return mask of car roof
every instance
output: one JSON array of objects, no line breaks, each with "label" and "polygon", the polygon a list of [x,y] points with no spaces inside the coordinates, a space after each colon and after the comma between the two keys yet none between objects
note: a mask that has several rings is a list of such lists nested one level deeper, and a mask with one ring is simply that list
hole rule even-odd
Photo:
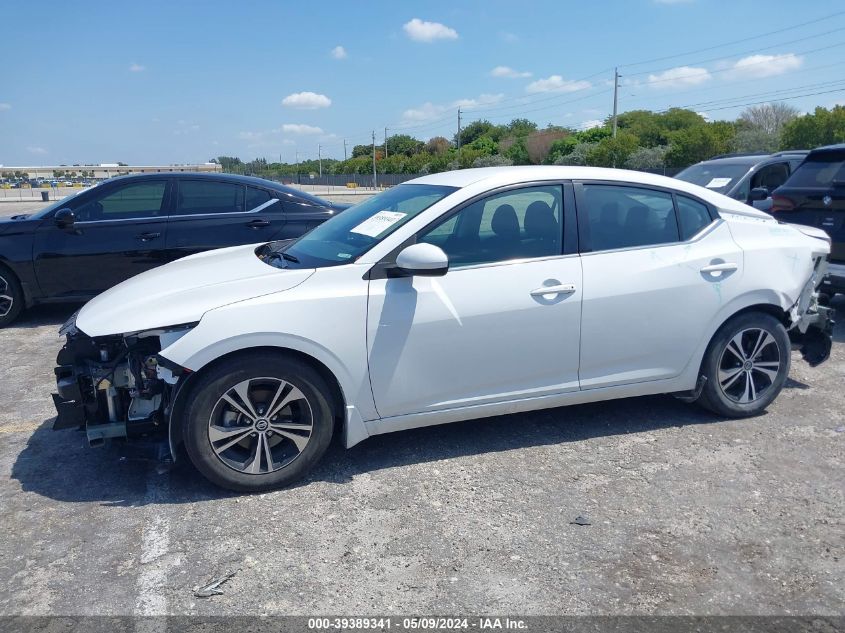
[{"label": "car roof", "polygon": [[810,151],[811,154],[826,152],[845,151],[845,143],[841,143],[837,144],[833,144],[816,148]]},{"label": "car roof", "polygon": [[739,214],[757,217],[771,217],[748,205],[706,188],[685,181],[651,173],[629,170],[595,167],[573,166],[512,166],[468,169],[432,174],[408,181],[401,186],[412,184],[437,185],[461,188],[476,185],[486,190],[516,184],[538,182],[549,180],[586,180],[615,181],[624,184],[655,186],[689,194],[705,201],[720,209]]},{"label": "car roof", "polygon": [[300,191],[273,181],[256,177],[225,173],[189,172],[163,172],[157,173],[133,174],[118,176],[102,181],[102,183],[120,182],[128,180],[138,180],[164,177],[178,179],[188,179],[192,180],[203,179],[230,182],[263,187],[294,195],[302,195]]}]

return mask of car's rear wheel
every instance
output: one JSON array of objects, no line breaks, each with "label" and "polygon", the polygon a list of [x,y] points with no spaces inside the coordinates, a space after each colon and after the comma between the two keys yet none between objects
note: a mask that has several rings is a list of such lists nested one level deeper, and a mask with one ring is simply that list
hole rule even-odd
[{"label": "car's rear wheel", "polygon": [[6,267],[0,265],[0,328],[4,327],[14,321],[20,313],[24,306],[23,292],[20,284],[16,276]]},{"label": "car's rear wheel", "polygon": [[729,320],[718,330],[706,352],[702,368],[704,375],[707,379],[698,402],[715,413],[731,417],[745,417],[760,414],[779,394],[788,376],[790,365],[790,341],[784,325],[770,314],[754,312],[739,315]]},{"label": "car's rear wheel", "polygon": [[333,427],[330,393],[322,378],[313,368],[299,360],[270,352],[257,352],[236,357],[213,366],[199,378],[186,411],[184,430],[185,447],[193,463],[202,474],[217,485],[241,492],[256,492],[285,486],[303,476],[321,457],[330,443]]}]

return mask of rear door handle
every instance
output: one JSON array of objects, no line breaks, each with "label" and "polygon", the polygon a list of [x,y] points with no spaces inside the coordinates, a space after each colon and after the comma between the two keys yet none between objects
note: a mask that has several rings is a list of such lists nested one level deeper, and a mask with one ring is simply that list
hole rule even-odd
[{"label": "rear door handle", "polygon": [[573,284],[559,284],[561,285],[548,286],[544,286],[531,291],[530,296],[540,296],[558,294],[570,294],[576,292],[576,286]]},{"label": "rear door handle", "polygon": [[245,224],[246,226],[255,229],[266,227],[270,225],[270,221],[263,219],[255,219]]},{"label": "rear door handle", "polygon": [[139,241],[147,242],[160,237],[162,233],[158,232],[146,232],[136,236],[136,239],[141,240]]},{"label": "rear door handle", "polygon": [[728,272],[737,270],[738,266],[736,263],[730,262],[723,262],[725,263],[712,264],[704,267],[699,270],[703,273]]}]

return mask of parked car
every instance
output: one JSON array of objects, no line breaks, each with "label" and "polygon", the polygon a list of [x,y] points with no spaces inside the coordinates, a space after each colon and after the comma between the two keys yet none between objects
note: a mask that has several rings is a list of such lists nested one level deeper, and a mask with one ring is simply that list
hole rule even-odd
[{"label": "parked car", "polygon": [[337,216],[297,240],[228,248],[187,257],[132,278],[92,300],[60,329],[67,340],[58,357],[55,429],[84,426],[90,443],[164,433],[174,457],[183,442],[192,463],[214,484],[251,492],[284,485],[302,476],[320,459],[337,427],[348,447],[376,434],[467,419],[638,395],[672,393],[728,417],[742,417],[761,413],[781,390],[789,372],[791,343],[814,365],[827,359],[831,344],[830,310],[815,300],[831,243],[820,229],[779,224],[767,214],[702,187],[651,174],[586,167],[511,167],[463,170],[426,176],[389,189]]},{"label": "parked car", "polygon": [[823,285],[823,291],[830,293],[845,293],[845,143],[818,148],[809,153],[805,160],[786,182],[774,192],[772,213],[778,220],[817,227],[826,231],[832,239],[832,248],[830,256],[829,275]]},{"label": "parked car", "polygon": [[12,322],[23,308],[38,303],[85,300],[136,274],[181,257],[209,249],[297,237],[346,208],[264,179],[219,174],[173,173],[118,177],[58,201],[37,214],[16,216],[0,221],[0,328]]},{"label": "parked car", "polygon": [[704,187],[766,211],[772,207],[771,192],[786,181],[789,176],[803,160],[808,151],[794,150],[775,153],[771,155],[745,154],[731,154],[721,155],[688,167],[674,177]]}]

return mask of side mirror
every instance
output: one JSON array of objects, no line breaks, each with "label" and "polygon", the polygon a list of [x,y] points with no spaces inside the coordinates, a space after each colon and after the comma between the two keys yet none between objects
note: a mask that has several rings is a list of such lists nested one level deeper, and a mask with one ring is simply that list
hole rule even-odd
[{"label": "side mirror", "polygon": [[442,276],[446,274],[449,264],[447,255],[442,249],[434,245],[426,243],[418,243],[409,246],[402,250],[396,258],[396,266],[404,276]]},{"label": "side mirror", "polygon": [[54,220],[57,227],[64,229],[72,228],[76,220],[75,212],[68,208],[62,208],[57,211],[54,216]]},{"label": "side mirror", "polygon": [[764,187],[759,187],[751,189],[749,196],[750,201],[763,201],[769,198],[770,194],[768,188]]}]

